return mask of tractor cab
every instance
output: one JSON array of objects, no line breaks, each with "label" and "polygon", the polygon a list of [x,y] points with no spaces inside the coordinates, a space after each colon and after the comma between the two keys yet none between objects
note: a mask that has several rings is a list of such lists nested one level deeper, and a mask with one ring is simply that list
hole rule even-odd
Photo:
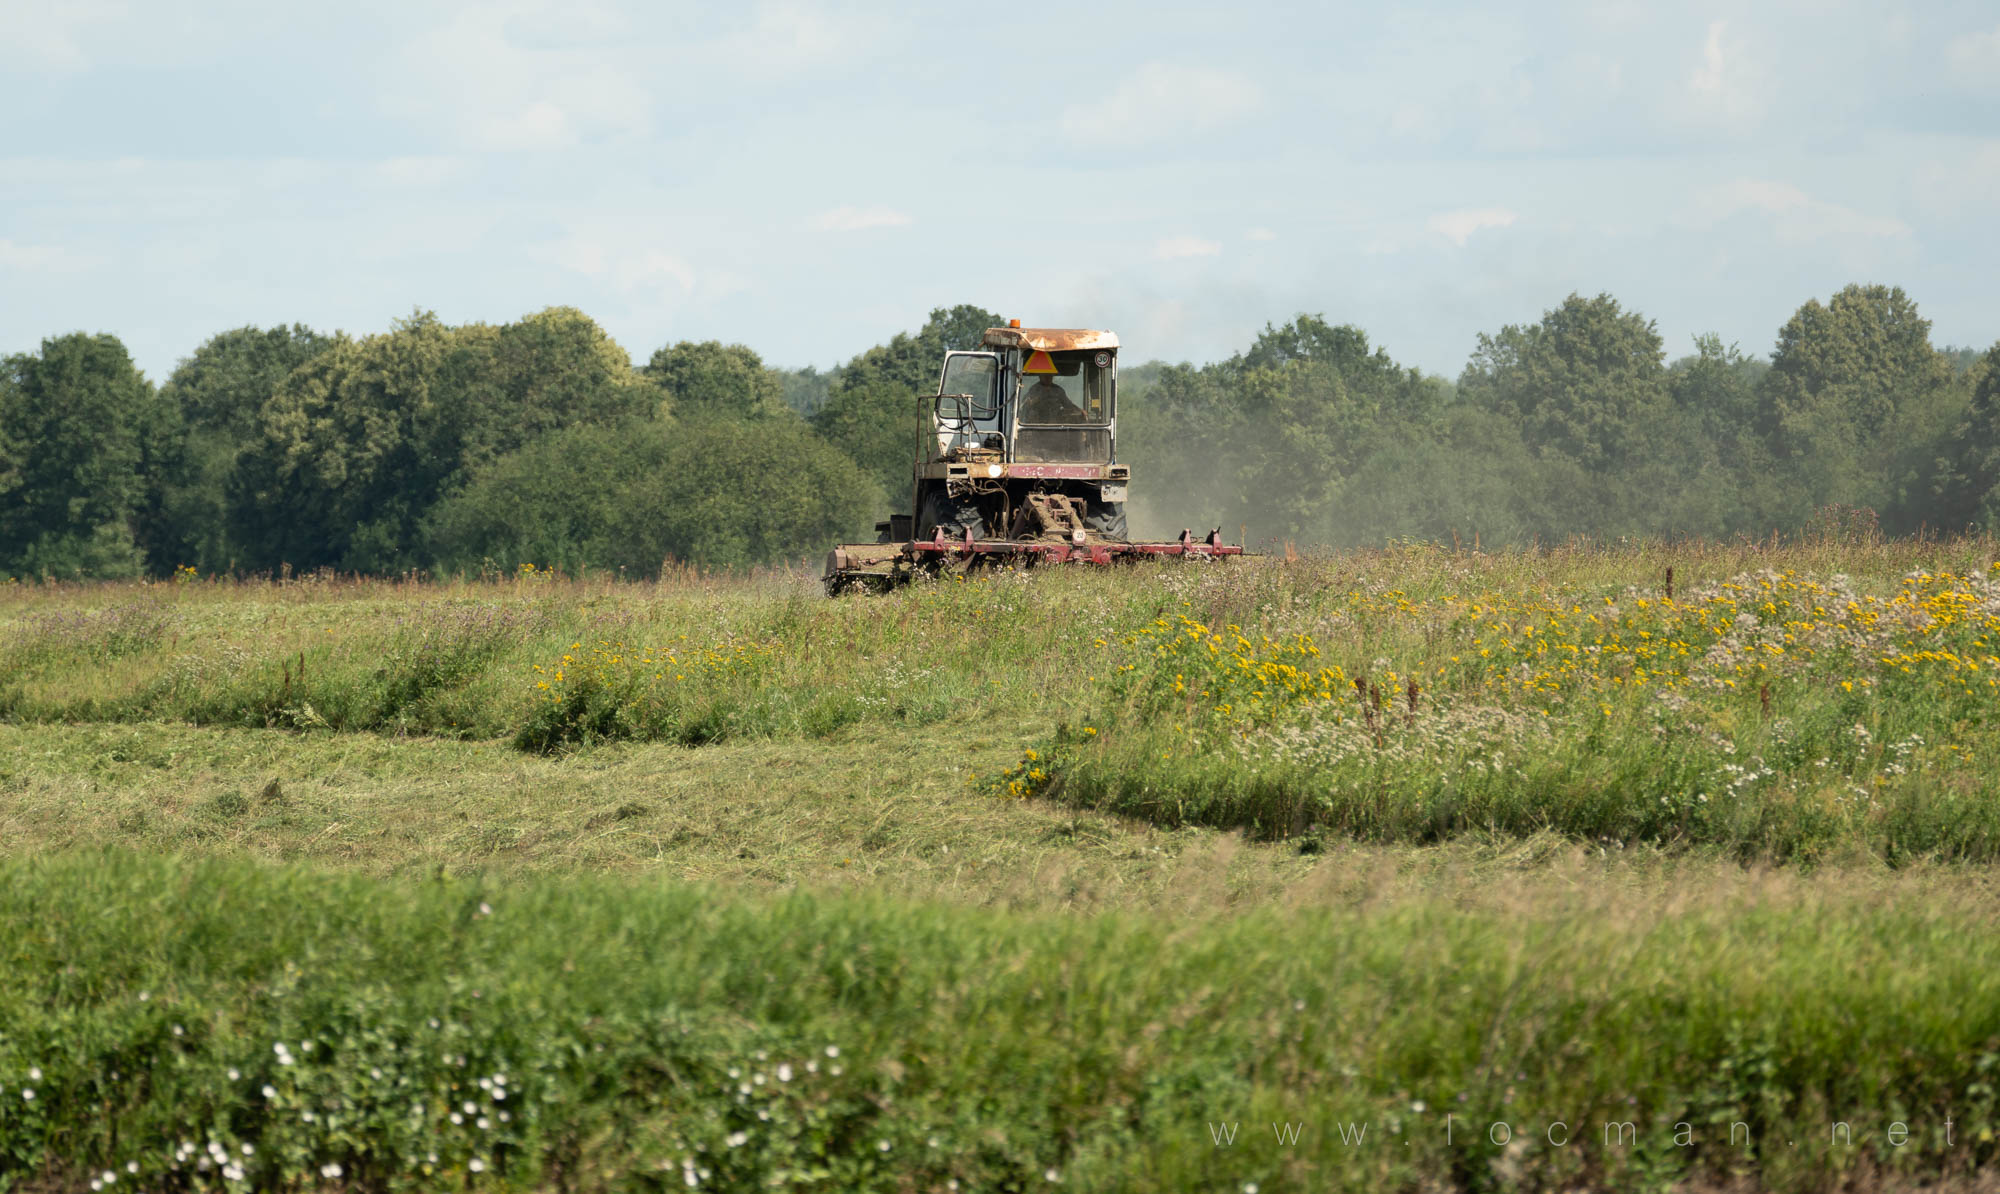
[{"label": "tractor cab", "polygon": [[1073,329],[1028,329],[1013,326],[986,330],[979,350],[947,353],[933,405],[936,452],[930,461],[1109,464],[1114,460],[1117,337],[1111,332]]},{"label": "tractor cab", "polygon": [[895,514],[877,527],[882,543],[946,537],[971,540],[1052,537],[1074,542],[1125,540],[1128,467],[1115,462],[1117,337],[1110,332],[1072,329],[1025,329],[1015,325],[985,330],[979,349],[946,353],[937,391],[927,399],[932,414],[916,456],[909,514]]},{"label": "tractor cab", "polygon": [[1072,563],[1103,564],[1151,558],[1218,560],[1242,554],[1242,545],[1223,545],[1219,526],[1203,539],[1187,528],[1174,541],[1140,542],[1129,539],[1126,506],[1130,469],[1116,460],[1116,335],[1100,330],[1021,328],[1018,320],[984,332],[978,349],[946,353],[935,394],[924,396],[932,417],[920,425],[909,508],[877,524],[875,544],[839,544],[829,553],[824,581],[828,592],[881,591],[950,569]]}]

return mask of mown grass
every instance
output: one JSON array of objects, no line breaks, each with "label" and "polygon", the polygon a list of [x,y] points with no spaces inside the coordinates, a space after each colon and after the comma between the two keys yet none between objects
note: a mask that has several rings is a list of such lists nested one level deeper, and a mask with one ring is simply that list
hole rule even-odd
[{"label": "mown grass", "polygon": [[[1623,880],[1580,858],[1499,883],[1373,880],[1267,910],[1169,920],[1119,913],[1006,912],[856,893],[747,894],[601,878],[405,882],[228,861],[182,862],[112,853],[0,862],[0,951],[11,975],[0,1000],[0,1153],[16,1182],[68,1184],[112,1172],[129,1188],[679,1188],[874,1189],[1127,1189],[1642,1188],[1744,1175],[1777,1190],[1968,1172],[1994,1158],[1993,1072],[2000,1067],[2000,943],[1989,886],[1949,872],[1828,886],[1746,872],[1698,886]],[[1305,1125],[1294,1145],[1275,1140],[1271,1123]],[[1219,1148],[1210,1131],[1240,1123],[1238,1144]],[[1632,1136],[1605,1144],[1604,1123],[1633,1123]],[[214,1149],[243,1177],[225,1184]]]},{"label": "mown grass", "polygon": [[[973,771],[998,769],[1017,749],[1016,739],[931,730],[914,733],[891,748],[862,732],[807,742],[746,741],[689,748],[666,744],[609,743],[557,756],[525,754],[502,743],[143,724],[0,726],[0,851],[24,856],[110,846],[141,852],[310,864],[381,876],[428,877],[440,870],[501,876],[619,872],[660,878],[840,890],[856,887],[1003,907],[1202,907],[1245,905],[1275,898],[1323,859],[1280,847],[1241,847],[1232,835],[1196,827],[1170,830],[1050,804],[990,800],[969,788]],[[1558,844],[1496,845],[1480,856],[1497,866]]]},{"label": "mown grass", "polygon": [[1736,857],[1810,861],[1857,851],[1889,859],[1989,859],[2000,851],[2000,808],[1988,799],[2000,753],[2000,589],[1991,539],[1935,542],[1592,548],[1490,556],[1419,547],[1236,566],[974,576],[874,599],[824,600],[808,578],[778,575],[743,581],[681,577],[650,585],[532,579],[432,586],[328,581],[9,591],[0,602],[0,718],[21,723],[164,720],[214,725],[501,739],[538,752],[621,739],[685,744],[831,741],[851,732],[894,744],[928,728],[1032,742],[996,788],[1162,822],[1242,828],[1259,835],[1423,843],[1468,835],[1557,833],[1588,842],[1720,849]]}]

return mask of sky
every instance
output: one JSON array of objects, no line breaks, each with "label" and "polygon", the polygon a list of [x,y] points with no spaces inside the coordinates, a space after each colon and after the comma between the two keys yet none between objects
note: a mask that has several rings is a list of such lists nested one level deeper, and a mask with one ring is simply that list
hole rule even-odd
[{"label": "sky", "polygon": [[584,309],[639,362],[678,339],[741,341],[775,365],[829,367],[962,301],[1037,325],[1115,329],[1130,360],[1219,360],[1302,311],[1358,326],[1402,363],[1456,378],[1481,333],[1534,320],[1570,293],[1607,293],[1656,321],[1672,358],[1707,331],[1762,356],[1796,307],[1853,281],[1901,285],[1933,322],[1934,343],[1987,346],[2000,328],[2000,3],[1789,3],[1367,4],[692,5],[552,0],[307,4],[0,0],[0,353],[33,351],[44,337],[78,330],[116,333],[156,381],[216,332],[291,323],[366,335],[421,307],[450,322],[503,322],[554,304]]}]

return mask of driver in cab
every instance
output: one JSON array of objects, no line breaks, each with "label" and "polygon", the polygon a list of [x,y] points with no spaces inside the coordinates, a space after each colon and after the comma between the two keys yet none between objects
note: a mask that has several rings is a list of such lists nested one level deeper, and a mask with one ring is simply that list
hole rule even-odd
[{"label": "driver in cab", "polygon": [[1047,424],[1065,424],[1086,422],[1085,412],[1073,402],[1052,375],[1044,375],[1023,394],[1022,421],[1026,423]]}]

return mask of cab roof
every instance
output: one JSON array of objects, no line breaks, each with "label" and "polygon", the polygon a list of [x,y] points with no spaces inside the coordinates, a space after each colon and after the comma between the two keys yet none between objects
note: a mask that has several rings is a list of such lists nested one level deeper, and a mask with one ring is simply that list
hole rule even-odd
[{"label": "cab roof", "polygon": [[1019,348],[1044,351],[1062,351],[1092,349],[1117,349],[1119,345],[1116,333],[1099,330],[1076,329],[1017,328],[987,328],[982,337],[983,345],[990,348]]}]

